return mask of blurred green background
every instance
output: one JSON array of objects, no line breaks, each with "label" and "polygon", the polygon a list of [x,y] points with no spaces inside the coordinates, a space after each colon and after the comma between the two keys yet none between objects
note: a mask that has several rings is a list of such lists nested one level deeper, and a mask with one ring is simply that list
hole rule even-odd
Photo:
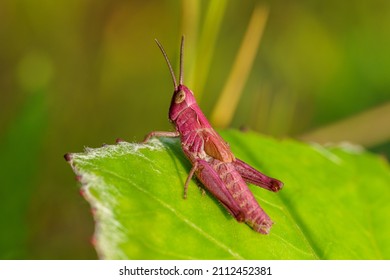
[{"label": "blurred green background", "polygon": [[[96,147],[112,143],[119,137],[129,141],[139,141],[151,130],[171,130],[167,116],[172,90],[172,82],[161,54],[153,40],[157,37],[165,48],[176,70],[178,62],[180,35],[186,34],[185,61],[185,83],[192,87],[206,116],[223,116],[224,112],[214,110],[226,84],[238,52],[250,53],[249,49],[240,48],[245,35],[256,49],[242,87],[237,96],[238,103],[229,109],[233,115],[222,127],[245,127],[276,137],[290,137],[323,143],[344,140],[352,141],[388,157],[390,148],[390,2],[386,0],[338,1],[211,1],[123,1],[52,1],[2,0],[0,4],[0,195],[0,259],[84,259],[97,258],[91,242],[93,223],[88,204],[78,193],[78,186],[70,167],[62,157],[67,152],[81,152],[86,147]],[[265,26],[257,28],[252,34],[260,34],[258,47],[248,28],[257,9]]]}]

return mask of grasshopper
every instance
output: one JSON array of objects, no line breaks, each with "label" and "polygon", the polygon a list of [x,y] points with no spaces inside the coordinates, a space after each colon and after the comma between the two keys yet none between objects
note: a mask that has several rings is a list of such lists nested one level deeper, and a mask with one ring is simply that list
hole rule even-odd
[{"label": "grasshopper", "polygon": [[157,131],[150,132],[142,142],[146,143],[151,137],[180,137],[183,152],[193,165],[184,184],[184,198],[186,198],[189,183],[194,174],[211,194],[215,196],[233,217],[239,222],[245,222],[257,232],[267,235],[273,223],[254,198],[246,183],[251,183],[271,191],[276,192],[282,188],[283,183],[276,179],[266,176],[241,160],[235,157],[228,145],[212,127],[199,107],[192,91],[183,84],[183,57],[184,35],[181,40],[180,55],[180,64],[179,83],[177,83],[173,69],[164,48],[157,39],[155,40],[163,55],[167,64],[173,81],[174,89],[169,111],[169,119],[177,129],[173,132]]}]

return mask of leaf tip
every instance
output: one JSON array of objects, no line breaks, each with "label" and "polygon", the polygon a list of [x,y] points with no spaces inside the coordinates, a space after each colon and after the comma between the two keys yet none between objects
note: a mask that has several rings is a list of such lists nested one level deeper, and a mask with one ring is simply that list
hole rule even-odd
[{"label": "leaf tip", "polygon": [[73,159],[73,155],[71,153],[67,153],[64,155],[64,159],[68,162],[69,162]]}]

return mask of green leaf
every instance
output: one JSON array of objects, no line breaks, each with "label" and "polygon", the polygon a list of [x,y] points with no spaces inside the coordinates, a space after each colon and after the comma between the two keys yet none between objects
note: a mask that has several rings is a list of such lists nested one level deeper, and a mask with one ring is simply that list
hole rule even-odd
[{"label": "green leaf", "polygon": [[349,259],[390,259],[390,253],[390,170],[387,162],[377,156],[350,146],[325,148],[317,145],[310,145],[290,140],[279,141],[253,133],[243,133],[236,131],[222,131],[222,135],[230,144],[235,155],[268,175],[282,180],[286,186],[278,193],[272,193],[253,185],[249,186],[258,201],[275,223],[269,235],[261,235],[245,224],[239,223],[209,194],[204,195],[194,179],[189,186],[188,199],[183,199],[183,187],[191,166],[181,150],[179,140],[165,138],[152,140],[147,144],[121,143],[96,149],[87,149],[85,153],[75,153],[68,158],[76,174],[80,176],[85,196],[92,206],[96,224],[95,238],[97,251],[102,258],[113,259]]}]

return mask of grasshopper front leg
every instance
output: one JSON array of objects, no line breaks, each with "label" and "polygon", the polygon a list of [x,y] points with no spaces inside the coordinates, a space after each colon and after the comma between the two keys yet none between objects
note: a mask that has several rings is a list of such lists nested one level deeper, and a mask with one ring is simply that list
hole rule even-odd
[{"label": "grasshopper front leg", "polygon": [[173,132],[161,131],[152,131],[146,136],[142,143],[146,143],[151,139],[149,138],[156,137],[170,137],[174,138],[175,137],[179,137],[180,135],[181,134],[177,131]]},{"label": "grasshopper front leg", "polygon": [[187,197],[187,192],[189,183],[191,180],[195,172],[198,168],[198,162],[195,162],[192,168],[191,169],[189,174],[186,180],[184,187],[184,193],[183,198],[186,199]]}]

